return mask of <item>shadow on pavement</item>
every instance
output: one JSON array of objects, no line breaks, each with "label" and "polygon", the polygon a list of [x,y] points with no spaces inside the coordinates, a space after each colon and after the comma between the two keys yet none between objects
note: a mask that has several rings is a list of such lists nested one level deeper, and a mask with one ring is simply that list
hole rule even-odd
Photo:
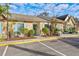
[{"label": "shadow on pavement", "polygon": [[62,41],[73,46],[77,48],[79,48],[79,38],[65,38],[59,41]]},{"label": "shadow on pavement", "polygon": [[26,48],[13,45],[14,46],[10,46],[24,51],[32,52],[31,53],[39,54],[45,56],[55,56],[57,55],[53,55],[46,53],[42,52],[33,50]]}]

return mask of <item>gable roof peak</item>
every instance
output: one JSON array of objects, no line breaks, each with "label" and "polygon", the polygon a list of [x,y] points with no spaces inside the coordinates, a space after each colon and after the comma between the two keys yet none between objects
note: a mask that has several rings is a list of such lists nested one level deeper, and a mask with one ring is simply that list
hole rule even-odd
[{"label": "gable roof peak", "polygon": [[65,15],[63,15],[55,18],[65,21],[64,20],[70,15],[67,14]]}]

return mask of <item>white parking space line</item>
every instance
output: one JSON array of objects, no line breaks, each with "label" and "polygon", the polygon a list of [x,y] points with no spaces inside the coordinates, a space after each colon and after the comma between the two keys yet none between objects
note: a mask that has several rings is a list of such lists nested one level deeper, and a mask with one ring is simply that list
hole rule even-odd
[{"label": "white parking space line", "polygon": [[3,56],[5,56],[6,52],[7,52],[8,46],[6,46],[2,55]]},{"label": "white parking space line", "polygon": [[50,49],[63,56],[68,56],[64,54],[51,47],[41,42],[38,42],[41,44],[46,47]]}]

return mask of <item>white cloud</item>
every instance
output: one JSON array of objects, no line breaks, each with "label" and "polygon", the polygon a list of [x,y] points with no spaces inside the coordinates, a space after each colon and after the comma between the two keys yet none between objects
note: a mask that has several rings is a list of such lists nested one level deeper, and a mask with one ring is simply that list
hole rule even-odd
[{"label": "white cloud", "polygon": [[79,12],[74,12],[74,14],[73,12],[74,16],[79,18]]},{"label": "white cloud", "polygon": [[9,5],[11,9],[17,9],[17,6],[13,5]]},{"label": "white cloud", "polygon": [[79,9],[79,5],[77,5],[73,7],[72,6],[71,11],[78,11]]},{"label": "white cloud", "polygon": [[60,10],[58,11],[63,10],[64,10],[68,8],[70,6],[67,4],[60,4],[54,8],[56,9],[54,10]]},{"label": "white cloud", "polygon": [[42,7],[46,5],[47,4],[42,3],[44,4],[40,3],[32,3],[30,4],[31,6]]},{"label": "white cloud", "polygon": [[52,11],[55,6],[55,4],[48,4],[44,6],[44,9],[50,11],[48,10]]}]

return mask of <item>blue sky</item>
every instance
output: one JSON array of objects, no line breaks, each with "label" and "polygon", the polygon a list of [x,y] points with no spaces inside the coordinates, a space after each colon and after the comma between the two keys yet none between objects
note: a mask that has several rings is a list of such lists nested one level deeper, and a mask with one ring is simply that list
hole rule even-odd
[{"label": "blue sky", "polygon": [[77,4],[71,3],[61,3],[63,4],[59,3],[22,3],[18,4],[14,3],[16,4],[10,4],[10,10],[8,10],[12,13],[22,14],[29,15],[37,15],[45,11],[49,13],[49,16],[57,15],[58,16],[66,14],[68,14],[79,18],[78,14],[79,16],[79,4],[75,3]]}]

